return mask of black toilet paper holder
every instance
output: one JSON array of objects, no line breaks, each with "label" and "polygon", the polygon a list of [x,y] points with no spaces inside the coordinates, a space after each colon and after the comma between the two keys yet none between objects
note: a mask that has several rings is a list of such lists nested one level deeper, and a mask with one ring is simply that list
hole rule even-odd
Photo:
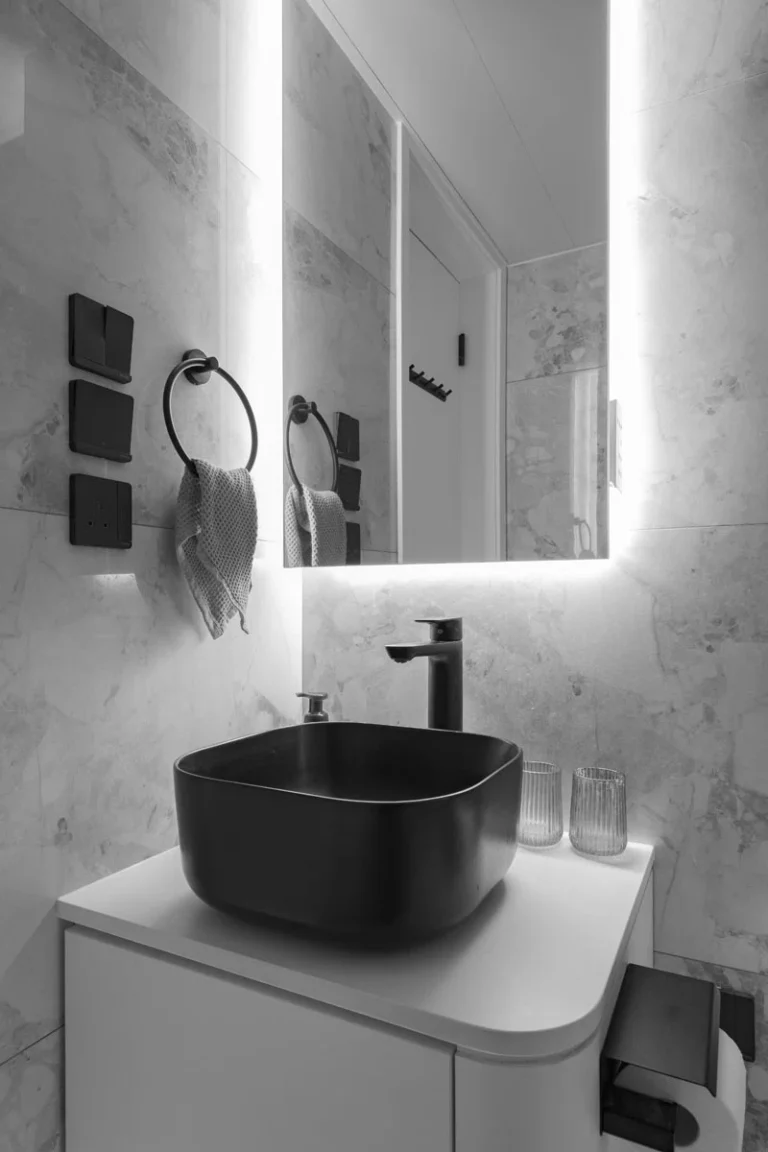
[{"label": "black toilet paper holder", "polygon": [[637,965],[628,964],[601,1054],[601,1131],[661,1152],[675,1152],[675,1132],[684,1110],[676,1104],[622,1088],[615,1082],[620,1072],[629,1065],[700,1085],[716,1096],[720,1028],[732,1037],[746,1061],[755,1059],[754,998],[722,989],[714,982]]}]

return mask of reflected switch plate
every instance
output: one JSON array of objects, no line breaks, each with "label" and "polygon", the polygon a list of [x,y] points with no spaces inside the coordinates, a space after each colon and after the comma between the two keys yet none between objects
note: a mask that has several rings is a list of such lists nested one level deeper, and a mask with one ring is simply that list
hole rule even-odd
[{"label": "reflected switch plate", "polygon": [[361,527],[359,523],[348,521],[346,525],[347,537],[346,565],[361,565]]},{"label": "reflected switch plate", "polygon": [[338,455],[340,459],[355,463],[359,461],[360,455],[359,420],[344,413],[338,411],[335,415],[335,437]]},{"label": "reflected switch plate", "polygon": [[361,470],[346,464],[339,463],[338,494],[346,511],[358,512],[360,509]]}]

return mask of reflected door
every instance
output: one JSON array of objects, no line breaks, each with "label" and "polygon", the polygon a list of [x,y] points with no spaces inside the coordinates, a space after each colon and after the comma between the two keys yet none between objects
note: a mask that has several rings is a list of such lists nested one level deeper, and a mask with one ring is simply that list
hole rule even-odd
[{"label": "reflected door", "polygon": [[402,563],[454,562],[461,553],[460,405],[457,383],[457,343],[460,301],[459,282],[412,232],[409,250],[409,312],[407,361],[454,393],[444,403],[405,379],[403,383],[402,412]]}]

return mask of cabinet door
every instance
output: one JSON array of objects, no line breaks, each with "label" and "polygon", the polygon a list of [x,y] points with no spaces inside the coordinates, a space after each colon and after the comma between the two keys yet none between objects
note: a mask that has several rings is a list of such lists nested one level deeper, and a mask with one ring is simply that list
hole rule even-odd
[{"label": "cabinet door", "polygon": [[600,1094],[599,1075],[600,1053],[626,965],[630,962],[652,965],[653,949],[653,906],[652,885],[649,881],[624,955],[607,992],[601,1029],[584,1048],[564,1058],[535,1064],[509,1064],[489,1062],[457,1052],[455,1068],[456,1136],[455,1152],[606,1152],[631,1145],[600,1134]]},{"label": "cabinet door", "polygon": [[452,1050],[273,993],[262,987],[70,927],[66,933],[66,1128],[68,1152],[450,1152],[452,1145]]},{"label": "cabinet door", "polygon": [[601,1147],[599,1124],[599,1047],[596,1037],[586,1048],[562,1061],[534,1065],[490,1063],[460,1054],[456,1055],[456,1152],[597,1152]]}]

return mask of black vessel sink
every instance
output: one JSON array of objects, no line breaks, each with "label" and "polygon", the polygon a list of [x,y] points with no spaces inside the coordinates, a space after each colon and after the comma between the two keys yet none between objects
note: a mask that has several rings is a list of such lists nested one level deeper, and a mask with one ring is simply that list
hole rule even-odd
[{"label": "black vessel sink", "polygon": [[349,723],[319,723],[276,730],[188,754],[175,762],[174,773],[181,854],[186,877],[194,892],[213,907],[241,916],[273,916],[327,933],[387,942],[435,934],[467,918],[508,870],[516,849],[523,757],[519,747],[496,738],[457,732]]}]

